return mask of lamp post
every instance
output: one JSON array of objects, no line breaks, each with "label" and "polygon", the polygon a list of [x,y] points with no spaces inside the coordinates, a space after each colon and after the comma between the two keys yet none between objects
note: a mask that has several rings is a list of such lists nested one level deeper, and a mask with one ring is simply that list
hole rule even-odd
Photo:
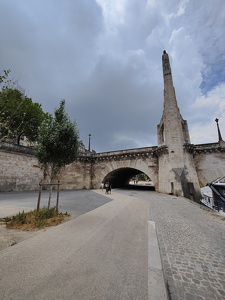
[{"label": "lamp post", "polygon": [[219,120],[217,117],[215,120],[217,124],[218,135],[219,141],[219,142],[223,141],[222,138],[222,137],[219,126],[218,122]]},{"label": "lamp post", "polygon": [[88,149],[89,153],[91,149],[90,145],[91,135],[92,134],[89,134],[89,138]]}]

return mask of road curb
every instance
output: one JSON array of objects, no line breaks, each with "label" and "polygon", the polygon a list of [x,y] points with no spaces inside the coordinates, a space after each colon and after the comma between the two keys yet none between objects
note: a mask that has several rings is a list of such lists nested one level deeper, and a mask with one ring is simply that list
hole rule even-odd
[{"label": "road curb", "polygon": [[169,299],[168,294],[166,287],[164,276],[159,248],[158,240],[155,226],[155,222],[151,221],[148,221],[148,300],[167,300]]}]

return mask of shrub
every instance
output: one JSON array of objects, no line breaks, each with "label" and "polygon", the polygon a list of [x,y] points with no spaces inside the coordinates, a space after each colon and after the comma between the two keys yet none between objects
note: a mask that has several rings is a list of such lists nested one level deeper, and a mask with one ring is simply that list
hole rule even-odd
[{"label": "shrub", "polygon": [[7,228],[26,230],[33,230],[50,226],[54,226],[59,224],[63,222],[64,220],[70,216],[68,213],[62,214],[64,213],[57,213],[56,208],[54,207],[49,209],[45,207],[42,208],[38,210],[38,218],[36,215],[37,211],[35,210],[25,213],[23,210],[22,214],[20,211],[18,214],[11,217],[2,218],[0,221],[6,222],[5,223]]}]

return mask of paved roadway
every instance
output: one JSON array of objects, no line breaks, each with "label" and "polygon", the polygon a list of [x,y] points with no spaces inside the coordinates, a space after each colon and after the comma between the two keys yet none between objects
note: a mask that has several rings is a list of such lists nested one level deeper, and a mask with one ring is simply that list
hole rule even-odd
[{"label": "paved roadway", "polygon": [[[100,206],[105,204],[112,200],[109,198],[104,196],[104,193],[99,195],[90,190],[77,190],[75,191],[69,190],[67,191],[60,191],[59,204],[59,211],[63,212],[67,212],[73,215],[78,216],[88,212]],[[37,191],[26,191],[22,192],[6,192],[0,193],[0,206],[2,207],[2,211],[0,208],[0,217],[5,217],[5,212],[8,207],[10,213],[14,214],[18,212],[18,207],[24,209],[25,211],[30,210],[36,209],[39,192]],[[41,196],[40,207],[47,206],[48,204],[49,192],[43,189]],[[57,192],[53,189],[51,199],[51,207],[56,205]]]},{"label": "paved roadway", "polygon": [[[203,209],[198,205],[184,198],[161,194],[151,191],[113,190],[112,195],[105,195],[100,191],[70,191],[62,192],[63,196],[60,202],[61,208],[69,212],[73,211],[78,217],[61,225],[47,230],[12,247],[0,251],[0,299],[11,299],[15,300],[24,299],[41,299],[110,300],[125,299],[129,300],[164,299],[158,294],[151,291],[151,268],[155,255],[153,241],[149,232],[150,225],[155,223],[157,232],[165,279],[170,295],[170,300],[216,300],[225,299],[225,222],[219,217],[213,216],[211,212]],[[0,193],[0,207],[5,209],[8,202],[12,209],[16,205],[26,207],[25,197],[17,201],[6,199],[12,193]],[[86,205],[76,213],[75,202],[78,197],[82,203],[82,197],[87,200]],[[71,206],[67,208],[66,197],[70,198]],[[96,205],[92,206],[92,196],[94,200]]]}]

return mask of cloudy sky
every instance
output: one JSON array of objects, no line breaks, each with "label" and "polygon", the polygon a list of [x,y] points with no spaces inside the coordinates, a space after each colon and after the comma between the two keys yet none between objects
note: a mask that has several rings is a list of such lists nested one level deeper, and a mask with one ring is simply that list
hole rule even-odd
[{"label": "cloudy sky", "polygon": [[66,99],[66,108],[71,120],[76,120],[81,140],[88,146],[88,135],[91,134],[91,147],[99,152],[157,145],[157,125],[160,121],[163,109],[163,83],[161,59],[164,49],[169,54],[178,104],[182,115],[188,122],[191,142],[197,144],[218,141],[215,118],[218,118],[223,139],[225,139],[225,37],[224,31],[225,21],[225,0],[71,0],[0,0],[0,70],[11,69],[11,75],[34,101],[41,103],[44,111],[53,113],[62,99]]}]

